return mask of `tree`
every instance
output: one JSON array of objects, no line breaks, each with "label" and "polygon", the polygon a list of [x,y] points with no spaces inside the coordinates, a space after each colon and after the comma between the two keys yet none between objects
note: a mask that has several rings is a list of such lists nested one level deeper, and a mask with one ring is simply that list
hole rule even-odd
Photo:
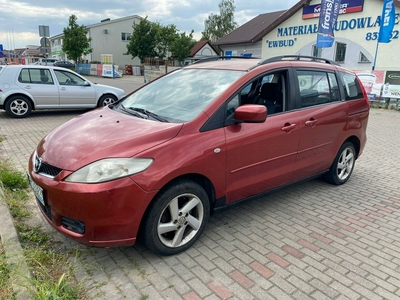
[{"label": "tree", "polygon": [[74,15],[69,16],[69,22],[68,27],[64,28],[63,32],[64,34],[62,49],[67,55],[67,56],[71,58],[76,62],[80,59],[82,55],[86,55],[92,52],[90,45],[91,38],[87,36],[87,31],[83,25],[79,26],[76,22],[78,18]]},{"label": "tree", "polygon": [[181,65],[183,60],[188,57],[192,49],[196,43],[196,42],[193,38],[193,29],[189,35],[185,33],[178,34],[176,38],[172,44],[170,48],[170,50],[175,58],[178,60]]},{"label": "tree", "polygon": [[146,57],[156,57],[157,55],[156,51],[157,41],[158,28],[155,24],[148,21],[147,17],[142,19],[138,24],[133,24],[133,32],[130,38],[130,40],[127,46],[127,53],[125,54],[131,55],[133,60],[137,55],[142,63]]},{"label": "tree", "polygon": [[157,43],[156,49],[158,58],[163,59],[168,59],[168,52],[173,43],[178,37],[177,30],[175,25],[171,25],[163,26],[159,24],[157,24],[158,32],[156,45]]},{"label": "tree", "polygon": [[205,20],[204,25],[205,23],[205,28],[202,34],[202,40],[207,40],[213,43],[219,39],[223,37],[238,27],[238,24],[234,20],[234,10],[235,12],[234,0],[222,0],[219,5],[220,13],[219,15],[212,14]]}]

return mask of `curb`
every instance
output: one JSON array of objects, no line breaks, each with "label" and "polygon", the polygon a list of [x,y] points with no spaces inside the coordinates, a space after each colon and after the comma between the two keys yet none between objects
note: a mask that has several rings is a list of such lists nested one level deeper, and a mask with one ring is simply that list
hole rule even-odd
[{"label": "curb", "polygon": [[12,267],[12,271],[11,278],[13,289],[16,294],[16,300],[25,300],[30,298],[30,294],[28,288],[31,284],[29,281],[32,277],[25,259],[22,248],[20,243],[19,236],[15,228],[14,223],[7,204],[4,200],[4,193],[0,183],[0,231],[1,241],[6,257],[7,264]]}]

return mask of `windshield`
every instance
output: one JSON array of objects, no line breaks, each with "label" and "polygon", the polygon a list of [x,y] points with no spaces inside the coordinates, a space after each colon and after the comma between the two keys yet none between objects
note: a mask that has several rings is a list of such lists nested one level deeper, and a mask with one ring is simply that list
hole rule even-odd
[{"label": "windshield", "polygon": [[243,71],[221,70],[191,69],[180,69],[144,87],[121,102],[117,107],[118,108],[133,110],[150,113],[168,121],[178,123],[190,121],[200,114],[208,105],[244,73]]}]

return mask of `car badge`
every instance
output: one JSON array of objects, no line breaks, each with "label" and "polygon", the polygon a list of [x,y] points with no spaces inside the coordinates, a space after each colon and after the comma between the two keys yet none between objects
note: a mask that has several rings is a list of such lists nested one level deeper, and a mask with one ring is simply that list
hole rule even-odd
[{"label": "car badge", "polygon": [[34,165],[34,169],[35,173],[38,173],[41,167],[42,163],[42,161],[43,161],[41,157],[36,156],[35,159]]}]

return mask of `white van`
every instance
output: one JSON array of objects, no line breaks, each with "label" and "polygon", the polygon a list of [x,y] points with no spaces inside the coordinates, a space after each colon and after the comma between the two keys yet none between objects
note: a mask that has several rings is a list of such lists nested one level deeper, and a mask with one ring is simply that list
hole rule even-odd
[{"label": "white van", "polygon": [[54,65],[55,62],[59,60],[58,59],[48,58],[40,58],[36,63],[35,61],[34,65]]}]

